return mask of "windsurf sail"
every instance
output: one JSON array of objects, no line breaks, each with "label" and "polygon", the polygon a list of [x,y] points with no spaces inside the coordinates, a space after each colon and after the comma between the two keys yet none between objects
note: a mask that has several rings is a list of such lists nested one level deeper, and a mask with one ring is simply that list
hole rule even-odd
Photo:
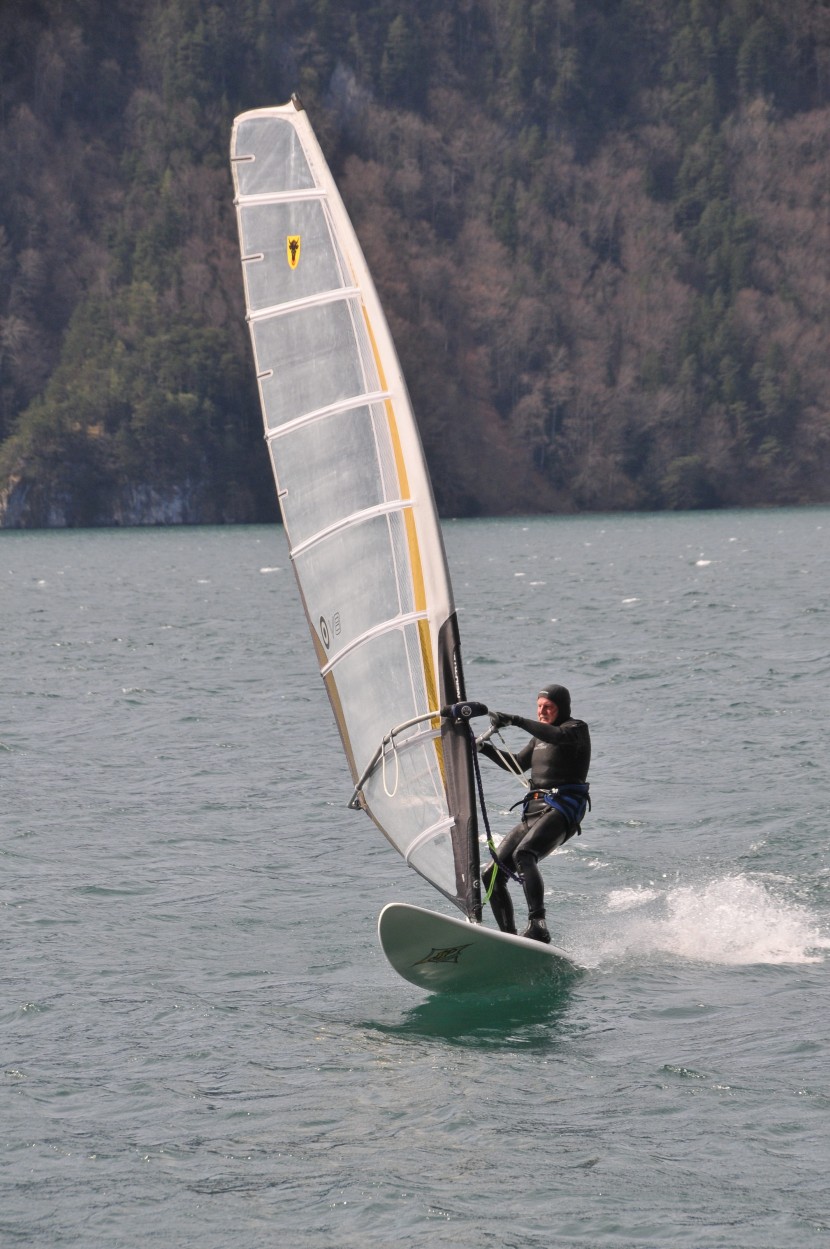
[{"label": "windsurf sail", "polygon": [[443,542],[419,435],[392,338],[357,237],[304,109],[295,97],[288,105],[247,112],[234,120],[231,154],[247,310],[266,436],[291,557],[320,667],[355,785],[351,806],[362,807],[410,865],[475,921],[481,921],[478,839],[471,750],[467,727],[438,717],[439,708],[465,698],[457,622]]}]

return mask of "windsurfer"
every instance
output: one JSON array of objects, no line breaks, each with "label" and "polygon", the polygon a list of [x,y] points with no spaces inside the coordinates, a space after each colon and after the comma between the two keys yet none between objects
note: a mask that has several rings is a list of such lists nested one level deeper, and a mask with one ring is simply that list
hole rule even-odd
[{"label": "windsurfer", "polygon": [[550,943],[544,900],[544,883],[537,863],[580,831],[580,824],[590,803],[587,781],[591,752],[588,724],[572,717],[570,693],[565,687],[554,684],[542,688],[537,697],[537,721],[501,712],[490,712],[494,728],[512,725],[531,735],[531,741],[515,754],[499,751],[487,741],[480,746],[480,752],[506,770],[530,770],[530,787],[522,805],[521,819],[500,844],[494,859],[482,876],[498,926],[503,932],[516,933],[513,905],[507,887],[509,877],[519,875],[528,905],[528,924],[521,936]]}]

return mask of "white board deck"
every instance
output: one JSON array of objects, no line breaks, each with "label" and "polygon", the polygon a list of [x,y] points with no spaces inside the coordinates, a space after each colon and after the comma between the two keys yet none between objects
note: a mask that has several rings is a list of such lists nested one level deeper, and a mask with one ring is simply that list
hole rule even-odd
[{"label": "white board deck", "polygon": [[503,933],[494,929],[404,903],[390,903],[383,908],[378,921],[378,934],[383,951],[395,971],[404,978],[424,989],[447,992],[477,992],[546,983],[573,978],[581,970],[564,952],[554,946]]}]

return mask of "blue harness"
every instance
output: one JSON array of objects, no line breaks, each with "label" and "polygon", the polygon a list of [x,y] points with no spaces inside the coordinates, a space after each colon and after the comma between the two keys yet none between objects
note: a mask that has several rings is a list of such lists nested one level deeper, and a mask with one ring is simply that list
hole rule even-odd
[{"label": "blue harness", "polygon": [[568,829],[571,834],[575,831],[577,835],[581,835],[581,823],[591,806],[589,787],[587,783],[574,782],[560,785],[549,790],[530,790],[522,800],[522,819],[526,818],[528,805],[534,801],[542,801],[546,805],[559,811],[568,822]]}]

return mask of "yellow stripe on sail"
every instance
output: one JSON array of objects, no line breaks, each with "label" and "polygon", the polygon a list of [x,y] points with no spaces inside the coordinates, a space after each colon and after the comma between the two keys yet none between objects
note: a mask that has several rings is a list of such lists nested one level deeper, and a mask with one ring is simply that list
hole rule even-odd
[{"label": "yellow stripe on sail", "polygon": [[[415,610],[425,612],[427,605],[422,562],[415,520],[412,508],[406,508],[403,513],[410,559]],[[419,620],[418,625],[419,638],[425,675],[428,706],[438,707],[437,681],[433,663],[433,651],[429,620]],[[385,405],[390,435],[402,498],[410,498],[408,477],[393,404],[387,398]],[[364,306],[363,311],[381,388],[386,391],[387,383],[371,323]],[[443,780],[444,779],[443,756],[440,740],[435,743]],[[432,727],[440,727],[437,717]]]}]

